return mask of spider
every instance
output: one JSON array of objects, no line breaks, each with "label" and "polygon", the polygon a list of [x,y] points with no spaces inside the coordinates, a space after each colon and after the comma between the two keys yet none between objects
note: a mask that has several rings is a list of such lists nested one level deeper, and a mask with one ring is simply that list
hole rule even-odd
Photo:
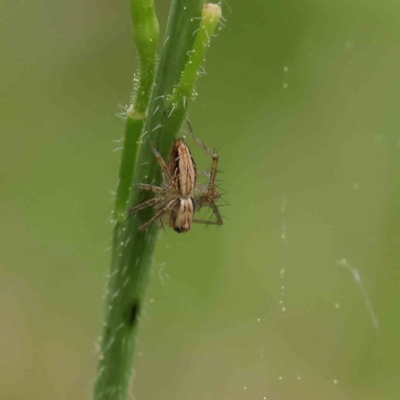
[{"label": "spider", "polygon": [[[190,124],[188,120],[189,130],[196,143],[206,151],[212,158],[212,164],[210,173],[201,173],[208,178],[208,184],[204,185],[196,182],[197,176],[196,166],[189,149],[183,138],[176,138],[172,147],[168,164],[167,165],[157,150],[153,147],[153,151],[164,176],[164,182],[161,187],[150,184],[139,183],[137,186],[140,190],[155,192],[156,196],[149,200],[131,209],[128,214],[133,214],[148,207],[154,207],[156,211],[154,216],[144,224],[139,227],[139,230],[145,230],[154,222],[158,220],[162,222],[166,218],[168,225],[178,233],[188,232],[191,228],[193,223],[202,223],[207,224],[222,225],[222,219],[216,204],[216,200],[221,196],[216,190],[215,182],[217,171],[218,155],[212,151],[198,139],[194,135]],[[194,212],[205,206],[211,207],[216,219],[212,221],[200,219],[194,219]]]}]

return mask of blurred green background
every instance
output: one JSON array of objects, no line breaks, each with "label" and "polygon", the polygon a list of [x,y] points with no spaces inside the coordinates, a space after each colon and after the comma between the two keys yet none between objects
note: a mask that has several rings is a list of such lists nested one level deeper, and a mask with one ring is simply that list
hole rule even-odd
[{"label": "blurred green background", "polygon": [[[339,1],[318,0],[250,1],[229,0],[230,9],[223,7],[227,23],[211,47],[205,67],[208,74],[197,83],[198,99],[190,106],[190,116],[197,136],[211,147],[220,147],[221,185],[226,191],[225,223],[221,228],[197,226],[187,235],[178,235],[170,230],[160,235],[138,341],[132,391],[136,399],[241,399],[347,399],[387,400],[400,398],[400,282],[400,136],[399,129],[400,3],[391,0]],[[120,154],[117,150],[125,123],[116,117],[118,103],[126,104],[130,96],[132,76],[137,66],[127,0],[59,2],[3,1],[0,14],[1,72],[1,141],[0,372],[0,399],[90,399],[96,366],[96,341],[101,331],[104,289],[109,265],[111,228],[108,221],[113,203]],[[161,27],[165,26],[169,2],[156,1]],[[201,168],[208,167],[210,159],[194,148],[195,159]],[[374,313],[380,324],[374,326]]]}]

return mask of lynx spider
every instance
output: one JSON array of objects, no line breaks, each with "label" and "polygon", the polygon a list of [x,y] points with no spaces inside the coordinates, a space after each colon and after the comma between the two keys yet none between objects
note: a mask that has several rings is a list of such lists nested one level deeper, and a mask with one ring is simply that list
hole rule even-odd
[{"label": "lynx spider", "polygon": [[[208,183],[204,185],[197,182],[197,172],[195,163],[191,155],[190,150],[183,138],[179,138],[175,139],[170,155],[169,163],[167,164],[156,149],[153,146],[153,151],[164,176],[164,182],[161,187],[150,184],[137,184],[140,190],[150,191],[156,193],[155,197],[131,209],[128,214],[133,214],[148,207],[154,207],[156,211],[155,215],[148,221],[144,224],[140,226],[139,230],[145,230],[154,222],[158,220],[162,222],[165,217],[169,217],[167,220],[169,226],[179,233],[188,232],[191,228],[193,223],[200,223],[218,225],[222,225],[222,219],[218,209],[216,203],[220,196],[216,189],[216,178],[219,156],[195,137],[189,121],[187,121],[189,129],[194,141],[212,157],[212,165],[209,173],[200,173],[208,178]],[[210,207],[215,215],[215,220],[194,219],[194,212],[199,210],[204,207]]]}]

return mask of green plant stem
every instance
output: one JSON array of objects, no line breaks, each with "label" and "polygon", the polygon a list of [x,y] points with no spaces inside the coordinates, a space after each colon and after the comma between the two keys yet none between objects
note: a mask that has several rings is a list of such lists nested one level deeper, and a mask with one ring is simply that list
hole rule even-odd
[{"label": "green plant stem", "polygon": [[140,63],[138,74],[134,74],[134,91],[128,108],[126,114],[126,119],[124,143],[121,160],[114,212],[114,218],[117,224],[113,232],[118,232],[119,226],[126,217],[125,212],[127,203],[131,189],[134,167],[138,149],[140,144],[140,136],[146,120],[149,102],[152,91],[154,79],[156,60],[156,53],[159,35],[159,27],[155,12],[153,0],[131,0],[131,15],[133,26],[134,39],[138,50]]},{"label": "green plant stem", "polygon": [[[140,313],[144,306],[144,296],[159,228],[154,224],[144,232],[137,229],[153,215],[152,208],[146,209],[134,216],[127,218],[127,210],[146,200],[150,194],[138,192],[135,188],[137,183],[153,182],[160,185],[162,178],[153,153],[153,144],[157,147],[164,159],[169,152],[174,138],[180,128],[182,120],[169,118],[167,99],[171,97],[174,88],[178,85],[188,59],[188,52],[193,49],[195,38],[194,32],[199,28],[201,11],[203,4],[203,0],[172,0],[171,8],[158,71],[146,121],[142,135],[145,140],[139,151],[136,164],[134,160],[136,153],[135,146],[138,136],[125,140],[123,152],[133,157],[130,169],[135,166],[129,186],[129,200],[119,203],[114,216],[114,231],[112,247],[112,259],[106,298],[105,321],[100,347],[100,353],[97,378],[94,393],[94,400],[126,400],[131,373],[132,358]],[[132,145],[132,149],[125,148]]]},{"label": "green plant stem", "polygon": [[175,124],[180,124],[183,120],[186,114],[186,109],[187,105],[194,97],[194,91],[195,83],[200,72],[199,71],[203,63],[207,49],[210,45],[211,39],[215,29],[218,24],[221,17],[221,8],[215,4],[209,3],[204,6],[202,10],[202,17],[199,29],[193,46],[189,54],[188,61],[182,74],[178,85],[174,90],[168,101],[167,107],[169,116],[169,124],[173,130]]},{"label": "green plant stem", "polygon": [[157,49],[159,34],[159,27],[155,12],[153,0],[131,0],[131,16],[135,42],[138,50],[140,61],[140,73],[138,86],[134,94],[133,109],[134,113],[133,118],[137,114],[146,114],[148,105],[152,91],[151,91],[154,79],[155,65],[155,57]]}]

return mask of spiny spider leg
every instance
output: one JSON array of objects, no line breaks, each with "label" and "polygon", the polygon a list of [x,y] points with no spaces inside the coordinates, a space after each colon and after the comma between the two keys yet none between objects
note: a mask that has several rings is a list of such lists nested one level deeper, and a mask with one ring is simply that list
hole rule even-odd
[{"label": "spiny spider leg", "polygon": [[217,153],[214,152],[194,135],[193,129],[189,120],[187,120],[187,124],[192,137],[196,144],[202,148],[211,156],[212,160],[212,164],[209,176],[208,192],[210,193],[215,191],[215,182],[216,176],[219,157]]},{"label": "spiny spider leg", "polygon": [[137,186],[138,189],[143,190],[151,191],[158,194],[163,194],[165,193],[165,189],[161,187],[156,186],[151,184],[147,184],[139,183]]},{"label": "spiny spider leg", "polygon": [[174,187],[172,188],[176,189],[176,184],[168,168],[160,154],[156,149],[157,148],[153,147],[153,151],[157,160],[157,161],[160,166],[165,178],[167,181],[169,186]]},{"label": "spiny spider leg", "polygon": [[193,223],[198,223],[208,225],[223,225],[220,223],[217,222],[219,221],[215,221],[203,219],[193,219]]},{"label": "spiny spider leg", "polygon": [[220,213],[218,209],[216,203],[215,205],[214,201],[210,201],[210,206],[212,209],[216,218],[216,224],[218,225],[222,225],[222,218]]},{"label": "spiny spider leg", "polygon": [[216,220],[215,220],[195,219],[192,221],[195,223],[200,223],[212,225],[222,225],[223,223],[221,215],[216,205],[213,201],[209,200],[208,205],[211,207],[216,218]]},{"label": "spiny spider leg", "polygon": [[163,198],[159,198],[155,197],[155,198],[150,199],[129,210],[129,214],[133,214],[148,207],[150,207],[154,206],[159,203],[163,201]]},{"label": "spiny spider leg", "polygon": [[140,226],[139,230],[143,231],[144,230],[148,228],[151,224],[159,218],[162,217],[163,214],[167,212],[175,206],[179,200],[180,199],[173,199],[166,205],[156,212],[156,214],[147,222],[141,226]]}]

